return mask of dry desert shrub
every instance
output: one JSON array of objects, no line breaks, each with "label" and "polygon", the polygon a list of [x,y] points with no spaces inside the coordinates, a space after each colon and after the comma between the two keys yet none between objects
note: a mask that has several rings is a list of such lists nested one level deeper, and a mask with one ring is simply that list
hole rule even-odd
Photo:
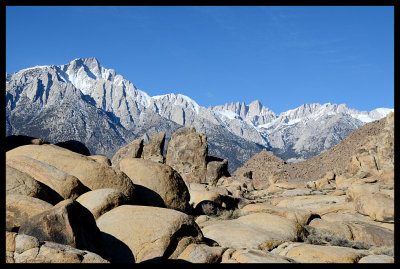
[{"label": "dry desert shrub", "polygon": [[363,242],[357,241],[352,241],[342,237],[336,235],[332,233],[320,230],[307,225],[304,225],[305,232],[301,239],[302,241],[309,244],[320,245],[338,246],[358,249],[362,249],[369,250],[373,245]]}]

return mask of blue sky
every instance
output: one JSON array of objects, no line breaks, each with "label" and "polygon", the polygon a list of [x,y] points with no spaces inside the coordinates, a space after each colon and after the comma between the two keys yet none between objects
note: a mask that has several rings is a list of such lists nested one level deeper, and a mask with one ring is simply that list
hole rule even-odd
[{"label": "blue sky", "polygon": [[342,103],[359,110],[370,110],[380,107],[394,108],[394,6],[384,6],[231,6],[154,6],[150,7],[140,6],[71,6],[67,7],[57,6],[6,6],[6,71],[11,74],[21,69],[38,65],[63,65],[76,58],[96,57],[105,68],[111,68],[151,96],[174,92],[189,96],[202,106],[208,107],[233,102],[243,102],[247,104],[257,99],[276,114],[306,103]]}]

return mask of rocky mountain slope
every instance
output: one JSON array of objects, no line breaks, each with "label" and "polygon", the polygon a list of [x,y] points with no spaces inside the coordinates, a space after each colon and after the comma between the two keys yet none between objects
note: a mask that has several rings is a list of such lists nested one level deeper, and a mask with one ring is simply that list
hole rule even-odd
[{"label": "rocky mountain slope", "polygon": [[239,176],[250,172],[251,170],[254,179],[259,180],[264,180],[274,176],[276,174],[283,176],[287,179],[300,179],[315,180],[322,177],[327,172],[333,170],[340,172],[345,170],[350,158],[359,148],[367,143],[371,137],[377,136],[384,130],[386,118],[368,123],[356,130],[330,149],[318,155],[303,161],[292,164],[286,162],[282,159],[276,156],[273,152],[264,150],[254,156],[241,167],[235,171],[235,175]]},{"label": "rocky mountain slope", "polygon": [[42,138],[54,143],[71,140],[83,142],[93,154],[103,154],[111,158],[117,149],[140,137],[146,139],[155,132],[166,132],[168,142],[172,133],[182,126],[193,126],[208,136],[210,155],[219,156],[229,161],[231,173],[263,148],[271,150],[278,156],[290,162],[294,162],[314,156],[330,148],[356,129],[368,122],[384,117],[391,109],[380,108],[369,112],[350,109],[346,105],[326,104],[307,104],[295,109],[277,115],[256,100],[248,105],[241,103],[234,103],[208,108],[202,107],[189,97],[179,94],[168,94],[150,97],[147,93],[136,88],[133,84],[111,69],[104,68],[96,58],[78,59],[64,65],[39,66],[21,70],[11,75],[6,74],[6,135],[24,135]]}]

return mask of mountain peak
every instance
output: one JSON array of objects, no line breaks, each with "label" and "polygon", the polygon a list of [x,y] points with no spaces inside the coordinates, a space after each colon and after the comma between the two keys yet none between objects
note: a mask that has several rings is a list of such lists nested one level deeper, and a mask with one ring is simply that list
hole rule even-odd
[{"label": "mountain peak", "polygon": [[78,68],[84,66],[88,67],[91,71],[95,69],[99,71],[100,71],[102,66],[101,65],[99,61],[98,61],[96,57],[92,57],[88,58],[77,58],[70,62],[69,65]]},{"label": "mountain peak", "polygon": [[70,63],[75,63],[88,65],[86,64],[100,64],[97,58],[95,57],[89,57],[87,58],[77,58],[71,61]]},{"label": "mountain peak", "polygon": [[92,57],[88,58],[82,59],[84,63],[88,66],[100,66],[100,63],[96,57]]},{"label": "mountain peak", "polygon": [[260,101],[257,99],[253,101],[248,105],[255,104],[256,104],[260,106],[262,105]]}]

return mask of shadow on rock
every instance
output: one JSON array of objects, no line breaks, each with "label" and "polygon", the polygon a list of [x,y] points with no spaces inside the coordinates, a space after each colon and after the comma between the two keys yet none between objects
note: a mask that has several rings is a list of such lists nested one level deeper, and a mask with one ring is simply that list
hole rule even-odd
[{"label": "shadow on rock", "polygon": [[135,189],[136,197],[138,204],[148,206],[152,206],[166,208],[166,207],[165,203],[163,199],[159,194],[152,190],[148,188],[141,185],[134,184]]},{"label": "shadow on rock", "polygon": [[89,150],[82,142],[74,140],[69,140],[67,141],[59,142],[54,145],[56,145],[80,154],[87,156],[91,155]]},{"label": "shadow on rock", "polygon": [[112,263],[135,263],[135,258],[132,252],[128,246],[120,240],[113,236],[107,233],[101,232],[101,236],[102,236],[105,243],[107,245],[106,254],[104,258],[108,260]]},{"label": "shadow on rock", "polygon": [[5,139],[5,145],[6,151],[8,151],[20,146],[32,144],[39,145],[44,144],[48,144],[50,143],[42,139],[29,136],[21,135],[10,135],[12,136],[7,136]]}]

